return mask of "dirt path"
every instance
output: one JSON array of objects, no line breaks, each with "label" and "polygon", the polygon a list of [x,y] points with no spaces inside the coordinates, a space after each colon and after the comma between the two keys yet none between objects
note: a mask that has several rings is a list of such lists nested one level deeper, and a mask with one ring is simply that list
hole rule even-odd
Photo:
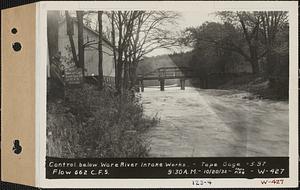
[{"label": "dirt path", "polygon": [[162,92],[157,88],[145,88],[145,92],[141,94],[146,115],[151,116],[157,115],[161,120],[160,125],[150,130],[147,135],[151,142],[150,156],[157,157],[202,157],[245,156],[288,156],[288,103],[265,100],[252,100],[242,99],[248,94],[236,91],[220,90],[207,90],[191,88],[187,88],[183,91],[176,87],[171,87]]}]

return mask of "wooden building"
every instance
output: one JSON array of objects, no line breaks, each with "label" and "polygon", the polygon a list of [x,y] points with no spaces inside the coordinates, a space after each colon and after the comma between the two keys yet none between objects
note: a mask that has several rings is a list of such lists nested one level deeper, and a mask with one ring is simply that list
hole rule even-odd
[{"label": "wooden building", "polygon": [[[57,41],[55,45],[53,45],[57,47],[56,53],[58,51],[61,56],[61,62],[66,69],[70,67],[74,67],[75,64],[72,60],[72,55],[70,42],[69,37],[67,34],[67,23],[65,17],[63,19],[59,20],[57,15],[57,11],[48,11],[48,24],[53,22],[56,18],[58,26],[55,32],[54,28],[48,27],[48,35],[56,35],[52,32],[57,33]],[[84,52],[84,64],[85,72],[84,71],[85,77],[98,76],[98,68],[99,60],[98,49],[99,33],[96,31],[84,25],[83,31],[84,45],[85,45]],[[112,83],[114,79],[115,73],[115,67],[113,59],[113,49],[111,43],[107,39],[103,37],[102,49],[103,51],[103,68],[104,80],[107,82]],[[78,56],[78,23],[75,18],[72,18],[73,28],[74,33],[73,37],[76,53]],[[50,77],[50,73],[49,56],[48,63],[48,77]],[[53,48],[49,48],[49,54]],[[54,42],[50,41],[48,43],[49,45]]]}]

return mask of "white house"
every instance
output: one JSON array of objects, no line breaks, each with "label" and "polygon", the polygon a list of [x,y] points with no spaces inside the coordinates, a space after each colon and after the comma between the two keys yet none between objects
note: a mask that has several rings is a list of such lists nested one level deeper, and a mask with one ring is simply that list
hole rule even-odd
[{"label": "white house", "polygon": [[[83,33],[84,43],[86,46],[84,50],[84,56],[85,76],[98,76],[98,66],[99,62],[98,47],[99,36],[98,32],[97,32],[90,28],[84,25]],[[69,37],[67,34],[67,23],[65,18],[59,22],[58,27],[58,51],[61,55],[62,64],[67,68],[75,64],[66,63],[70,60],[72,56],[71,48]],[[111,43],[105,38],[103,38],[103,44],[102,48],[103,52],[103,72],[105,80],[114,80],[115,72],[115,67],[113,59],[113,52]],[[78,54],[78,25],[77,21],[73,18],[73,24],[74,32],[73,39],[77,56]],[[48,75],[50,74],[48,71]],[[49,63],[48,66],[49,69]]]}]

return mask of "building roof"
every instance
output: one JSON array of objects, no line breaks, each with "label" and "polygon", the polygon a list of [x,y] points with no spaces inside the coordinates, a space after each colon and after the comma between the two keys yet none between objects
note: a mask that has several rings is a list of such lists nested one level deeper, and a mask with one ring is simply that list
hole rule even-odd
[{"label": "building roof", "polygon": [[[83,24],[84,29],[88,30],[94,34],[98,36],[99,36],[99,33],[91,28]],[[113,46],[109,40],[103,35],[102,36],[103,41],[105,41],[109,46],[113,47]],[[71,17],[74,22],[78,24],[78,22],[76,18],[72,17]],[[58,24],[62,24],[66,22],[66,19],[64,19]]]}]

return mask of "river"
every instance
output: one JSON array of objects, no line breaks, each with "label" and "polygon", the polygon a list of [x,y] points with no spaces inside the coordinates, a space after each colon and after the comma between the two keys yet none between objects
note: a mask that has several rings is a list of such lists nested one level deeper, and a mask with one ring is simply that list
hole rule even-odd
[{"label": "river", "polygon": [[276,101],[256,99],[251,100],[243,98],[250,95],[245,92],[233,90],[199,89],[191,87],[186,87],[186,90],[180,90],[180,87],[170,86],[165,88],[165,91],[159,91],[159,87],[149,87],[141,94],[142,100],[146,115],[152,117],[156,115],[160,118],[160,122],[158,126],[150,129],[145,136],[150,142],[150,157],[240,157],[253,156],[257,157],[262,156],[288,156],[289,128],[288,105],[288,101]]}]

